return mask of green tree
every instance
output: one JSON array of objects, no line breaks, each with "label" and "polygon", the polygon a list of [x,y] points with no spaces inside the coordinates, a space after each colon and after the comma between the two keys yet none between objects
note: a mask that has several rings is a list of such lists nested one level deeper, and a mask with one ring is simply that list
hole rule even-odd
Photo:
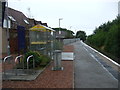
[{"label": "green tree", "polygon": [[61,29],[57,28],[52,28],[57,31],[55,32],[58,32],[60,29],[60,31],[64,31],[66,33],[65,38],[73,38],[74,37],[73,33],[74,35],[74,32],[65,28],[59,28]]},{"label": "green tree", "polygon": [[67,30],[67,35],[64,37],[69,38],[73,38],[74,36],[73,37],[74,32],[70,30]]},{"label": "green tree", "polygon": [[77,31],[76,36],[76,38],[80,38],[80,40],[85,41],[86,39],[86,33],[83,31]]},{"label": "green tree", "polygon": [[111,22],[109,20],[108,22],[101,25],[99,27],[95,29],[93,34],[89,36],[88,35],[87,42],[87,43],[97,48],[98,48],[106,53],[112,58],[119,63],[118,59],[119,61],[120,59],[120,19],[119,15],[116,19]]}]

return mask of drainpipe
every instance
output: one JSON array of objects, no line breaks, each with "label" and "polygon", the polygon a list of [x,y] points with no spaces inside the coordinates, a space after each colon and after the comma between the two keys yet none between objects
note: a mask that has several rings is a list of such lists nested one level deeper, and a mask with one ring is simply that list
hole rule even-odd
[{"label": "drainpipe", "polygon": [[7,54],[10,55],[10,51],[9,38],[9,32],[8,19],[8,0],[6,0],[6,10],[7,22]]}]

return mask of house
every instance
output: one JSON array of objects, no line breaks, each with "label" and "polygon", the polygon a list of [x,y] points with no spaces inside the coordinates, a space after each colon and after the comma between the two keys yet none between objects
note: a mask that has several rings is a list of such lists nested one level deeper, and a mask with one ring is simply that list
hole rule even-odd
[{"label": "house", "polygon": [[31,26],[32,27],[39,24],[42,25],[46,26],[47,27],[48,27],[47,23],[42,23],[42,21],[38,21],[34,19],[28,18],[29,20],[29,22]]},{"label": "house", "polygon": [[[4,46],[3,51],[4,54],[7,50],[6,46],[7,44],[7,40],[8,40],[6,36],[7,30],[6,32],[7,26],[7,20],[8,18],[8,22],[9,34],[9,39],[10,51],[11,53],[15,53],[18,52],[18,37],[17,26],[21,26],[25,28],[25,30],[26,36],[25,34],[26,41],[26,45],[28,45],[28,43],[29,39],[28,41],[29,36],[28,38],[29,34],[29,29],[30,27],[29,20],[22,12],[15,10],[11,8],[8,8],[8,10],[5,10],[5,14],[3,26],[3,32],[2,30],[3,34],[3,40],[4,38],[3,43],[3,48]],[[8,13],[8,17],[7,19],[7,15]]]},{"label": "house", "polygon": [[[17,29],[17,27],[18,25],[26,27],[26,29],[29,29],[30,23],[29,25],[29,20],[22,12],[15,10],[11,8],[8,8],[8,13],[9,24],[9,28],[12,29]],[[7,12],[6,13],[7,10],[5,10],[5,14],[4,23],[4,29],[6,26]],[[7,8],[6,7],[6,9],[7,9]]]},{"label": "house", "polygon": [[[26,45],[25,49],[29,49],[29,28],[30,28],[35,25],[42,22],[38,21],[37,21],[33,19],[33,20],[28,18],[21,12],[11,8],[8,8],[8,22],[9,34],[9,39],[10,51],[11,53],[15,53],[18,52],[19,45],[17,44],[19,43],[18,40],[19,42],[18,38],[18,34],[17,27],[20,26],[24,27],[25,31],[24,29],[25,33],[25,45]],[[6,32],[7,26],[7,12],[6,12],[7,10],[5,10],[5,14],[3,26],[2,35],[3,36],[2,39],[3,37],[2,43],[3,49],[3,53],[6,53],[7,51],[7,40],[8,40],[6,36],[7,30]]]},{"label": "house", "polygon": [[[0,55],[2,52],[2,17],[0,17]],[[0,0],[0,16],[2,16],[2,2]]]},{"label": "house", "polygon": [[9,35],[9,39],[10,51],[12,53],[18,53],[19,49],[19,46],[21,45],[18,45],[24,42],[19,42],[19,40],[18,36],[20,36],[22,39],[22,36],[20,35],[18,35],[18,26],[20,26],[24,28],[23,32],[25,32],[25,43],[23,44],[27,45],[25,47],[26,50],[29,49],[30,44],[29,41],[29,37],[30,37],[29,33],[29,29],[34,26],[38,24],[43,25],[47,27],[48,26],[47,23],[43,23],[40,21],[38,21],[34,19],[28,18],[21,12],[11,8],[8,8],[8,18],[7,17],[7,12],[6,12],[7,10],[5,10],[5,14],[3,26],[2,35],[2,40],[3,38],[2,43],[3,52],[1,53],[6,53],[7,51],[7,39],[8,41],[6,34],[7,36],[7,29],[6,31],[7,27],[7,18],[8,20]]}]

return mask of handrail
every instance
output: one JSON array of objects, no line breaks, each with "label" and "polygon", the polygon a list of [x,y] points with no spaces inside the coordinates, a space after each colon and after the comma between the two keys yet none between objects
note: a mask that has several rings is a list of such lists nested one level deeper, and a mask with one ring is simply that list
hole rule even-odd
[{"label": "handrail", "polygon": [[[15,64],[17,62],[18,58],[20,58],[24,55],[20,55],[15,58]],[[16,69],[15,75],[17,75],[17,66]],[[24,68],[24,61],[23,63],[23,70]]]},{"label": "handrail", "polygon": [[6,56],[3,61],[4,63],[3,65],[4,75],[6,75],[5,71],[5,61],[9,58],[13,56],[11,55],[7,56]]},{"label": "handrail", "polygon": [[[27,70],[29,67],[28,63],[30,58],[34,56],[32,55],[30,55],[27,59]],[[34,59],[33,61],[33,68],[34,66]]]},{"label": "handrail", "polygon": [[12,57],[12,55],[8,55],[10,56],[6,56],[3,61],[5,62],[8,58]]},{"label": "handrail", "polygon": [[29,59],[34,56],[32,55],[27,58],[27,62],[29,62]]},{"label": "handrail", "polygon": [[15,62],[17,62],[18,58],[20,58],[24,55],[20,55],[15,58]]}]

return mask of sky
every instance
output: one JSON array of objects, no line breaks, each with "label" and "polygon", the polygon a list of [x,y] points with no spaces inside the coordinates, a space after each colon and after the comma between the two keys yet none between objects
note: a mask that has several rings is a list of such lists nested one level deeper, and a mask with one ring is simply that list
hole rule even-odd
[{"label": "sky", "polygon": [[76,32],[80,30],[85,31],[87,35],[88,35],[92,34],[94,30],[102,24],[106,22],[114,20],[118,14],[118,1],[120,0],[8,0],[8,6],[15,9],[20,11],[24,13],[27,17],[33,18],[36,20],[44,22],[42,23],[47,23],[49,27],[50,27],[54,28],[59,27],[59,18],[62,18],[62,20],[60,20],[60,26],[61,28],[65,28],[74,31],[72,32]]}]

